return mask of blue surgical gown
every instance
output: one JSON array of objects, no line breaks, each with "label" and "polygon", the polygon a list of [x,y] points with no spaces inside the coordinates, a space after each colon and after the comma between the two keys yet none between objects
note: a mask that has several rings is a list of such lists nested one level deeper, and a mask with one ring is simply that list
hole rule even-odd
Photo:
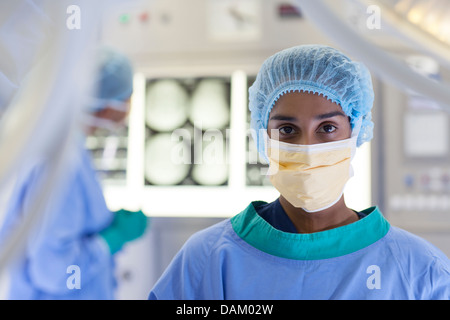
[{"label": "blue surgical gown", "polygon": [[363,211],[360,220],[348,225],[316,233],[301,234],[282,231],[273,227],[269,222],[258,214],[258,208],[268,204],[255,201],[239,214],[193,235],[181,249],[150,292],[149,299],[296,299],[450,299],[450,263],[448,258],[436,248],[424,240],[389,224],[376,206]]},{"label": "blue surgical gown", "polygon": [[[67,178],[60,187],[54,190],[51,201],[46,210],[47,218],[29,237],[24,254],[10,268],[10,284],[9,299],[113,299],[115,284],[113,271],[114,265],[113,259],[103,239],[98,236],[98,232],[109,226],[113,218],[113,213],[107,208],[101,188],[96,178],[89,154],[80,145],[78,157],[74,159],[73,166],[67,168]],[[39,188],[46,171],[44,164],[35,165],[17,182],[17,186],[10,203],[2,233],[5,236],[9,228],[20,222],[21,212],[27,212],[30,208],[32,198]]]}]

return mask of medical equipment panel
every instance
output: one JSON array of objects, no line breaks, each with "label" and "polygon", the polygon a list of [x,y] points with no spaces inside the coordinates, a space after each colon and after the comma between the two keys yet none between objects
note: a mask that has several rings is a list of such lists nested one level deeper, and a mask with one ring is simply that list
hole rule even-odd
[{"label": "medical equipment panel", "polygon": [[450,115],[439,107],[435,102],[412,93],[404,93],[389,85],[384,85],[382,95],[382,108],[377,120],[378,124],[378,151],[380,164],[379,171],[374,171],[374,175],[379,175],[380,183],[377,189],[380,193],[380,201],[383,205],[383,210],[392,223],[414,231],[450,231]]}]

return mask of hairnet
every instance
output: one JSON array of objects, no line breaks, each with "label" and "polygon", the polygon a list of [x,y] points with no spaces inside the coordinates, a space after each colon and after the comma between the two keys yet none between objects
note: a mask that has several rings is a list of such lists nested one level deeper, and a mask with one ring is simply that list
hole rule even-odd
[{"label": "hairnet", "polygon": [[[103,47],[99,52],[97,69],[96,90],[96,100],[100,101],[125,101],[130,97],[133,91],[133,69],[130,60],[123,54],[108,47]],[[98,102],[92,109],[97,110],[104,108],[105,106]]]},{"label": "hairnet", "polygon": [[254,83],[249,90],[249,106],[251,113],[251,126],[258,150],[262,156],[266,156],[264,141],[264,133],[267,129],[269,115],[276,101],[284,94],[290,92],[306,92],[320,95],[341,106],[345,114],[350,117],[352,129],[357,121],[361,119],[361,127],[357,142],[358,147],[373,137],[373,123],[371,119],[371,109],[373,105],[374,96],[371,77],[367,68],[361,63],[352,61],[340,51],[330,47],[319,45],[303,45],[283,50],[268,58],[263,64]]}]

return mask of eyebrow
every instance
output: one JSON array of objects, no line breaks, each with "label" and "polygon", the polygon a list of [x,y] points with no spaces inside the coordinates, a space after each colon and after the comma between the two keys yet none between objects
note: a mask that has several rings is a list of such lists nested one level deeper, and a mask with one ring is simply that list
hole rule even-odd
[{"label": "eyebrow", "polygon": [[277,120],[286,121],[290,121],[292,122],[297,120],[297,118],[295,117],[286,116],[282,115],[275,115],[271,117],[270,120]]},{"label": "eyebrow", "polygon": [[[334,117],[336,116],[340,116],[347,117],[343,112],[339,111],[335,111],[333,112],[322,114],[315,116],[316,121],[317,120],[321,120]],[[270,118],[270,120],[292,121],[291,122],[298,120],[297,119],[296,117],[280,115],[275,115]]]},{"label": "eyebrow", "polygon": [[320,120],[321,120],[334,117],[336,116],[340,116],[347,117],[343,112],[339,111],[336,111],[328,113],[319,115],[315,117],[315,119]]}]

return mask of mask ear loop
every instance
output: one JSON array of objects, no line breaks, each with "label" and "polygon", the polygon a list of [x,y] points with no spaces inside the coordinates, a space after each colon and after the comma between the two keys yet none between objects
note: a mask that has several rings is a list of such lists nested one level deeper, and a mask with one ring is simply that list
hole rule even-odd
[{"label": "mask ear loop", "polygon": [[357,143],[358,139],[362,124],[362,117],[358,119],[357,119],[352,130],[351,138],[352,142],[352,150],[351,159],[353,159],[355,155],[357,147]]},{"label": "mask ear loop", "polygon": [[[264,145],[264,152],[263,157],[266,162],[269,166],[268,170],[266,171],[265,175],[268,176],[275,174],[278,170],[277,166],[274,167],[274,162],[269,160],[269,147],[273,148],[274,145],[277,151],[278,149],[278,145],[279,141],[275,140],[271,140],[267,132],[267,130],[260,130],[261,137],[263,141]],[[277,152],[275,159],[279,161],[279,155]]]},{"label": "mask ear loop", "polygon": [[127,112],[129,108],[129,103],[125,101],[112,99],[108,99],[92,98],[89,105],[91,106],[90,111],[91,112],[95,112],[108,108],[118,111],[125,112]]},{"label": "mask ear loop", "polygon": [[87,114],[82,117],[82,124],[93,127],[100,128],[108,130],[111,134],[115,134],[117,131],[121,126],[121,125],[111,120],[99,118],[91,114]]},{"label": "mask ear loop", "polygon": [[361,127],[362,123],[362,117],[356,120],[351,136],[351,157],[350,162],[351,160],[349,171],[350,169],[349,175],[349,179],[354,176],[354,169],[352,165],[352,162],[356,153],[357,147],[357,142]]},{"label": "mask ear loop", "polygon": [[352,130],[351,138],[357,137],[359,135],[362,124],[362,117],[358,118],[360,119],[357,119]]},{"label": "mask ear loop", "polygon": [[261,151],[260,153],[267,164],[270,164],[269,158],[268,149],[270,145],[270,138],[267,132],[267,130],[261,129],[258,130],[260,131],[258,134],[260,139],[263,141],[264,150],[263,154]]}]

